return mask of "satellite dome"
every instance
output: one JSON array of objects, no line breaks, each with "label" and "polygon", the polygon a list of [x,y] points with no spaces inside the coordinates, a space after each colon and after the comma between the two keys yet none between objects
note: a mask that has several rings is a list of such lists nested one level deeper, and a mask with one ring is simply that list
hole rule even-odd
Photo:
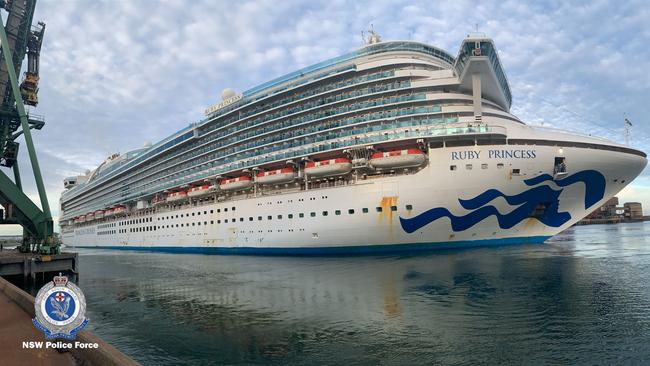
[{"label": "satellite dome", "polygon": [[236,92],[233,90],[229,88],[225,88],[221,93],[222,100],[226,100],[235,96],[236,96]]},{"label": "satellite dome", "polygon": [[147,149],[151,147],[152,145],[150,141],[145,141],[144,145],[142,146]]}]

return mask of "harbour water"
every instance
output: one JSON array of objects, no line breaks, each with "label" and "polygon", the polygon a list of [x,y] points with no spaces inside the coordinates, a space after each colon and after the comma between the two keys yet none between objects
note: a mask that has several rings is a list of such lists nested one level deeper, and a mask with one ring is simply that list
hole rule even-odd
[{"label": "harbour water", "polygon": [[650,362],[650,223],[574,227],[543,244],[439,251],[424,254],[351,257],[265,257],[167,254],[100,250],[80,251],[80,286],[86,294],[89,327],[101,337],[144,365],[198,364],[203,365],[303,365],[520,364],[614,364]]}]

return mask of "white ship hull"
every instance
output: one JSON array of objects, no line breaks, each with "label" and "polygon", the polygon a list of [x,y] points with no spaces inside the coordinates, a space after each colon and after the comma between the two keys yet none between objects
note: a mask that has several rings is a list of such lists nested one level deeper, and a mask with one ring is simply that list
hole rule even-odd
[{"label": "white ship hull", "polygon": [[[329,188],[290,191],[272,195],[248,194],[240,199],[191,205],[180,209],[158,208],[150,214],[111,219],[75,229],[63,235],[64,244],[76,247],[101,247],[122,249],[194,252],[309,254],[403,250],[500,244],[541,242],[572,225],[622,189],[645,168],[646,158],[629,153],[576,147],[563,147],[561,153],[567,160],[567,174],[553,176],[554,159],[558,154],[558,146],[493,145],[429,149],[429,163],[414,174],[375,177]],[[546,203],[547,207],[538,207],[536,215],[531,209],[541,202]],[[553,206],[553,192],[557,192],[557,207]],[[126,224],[136,219],[142,223]],[[551,199],[545,199],[543,194],[550,194]]]}]

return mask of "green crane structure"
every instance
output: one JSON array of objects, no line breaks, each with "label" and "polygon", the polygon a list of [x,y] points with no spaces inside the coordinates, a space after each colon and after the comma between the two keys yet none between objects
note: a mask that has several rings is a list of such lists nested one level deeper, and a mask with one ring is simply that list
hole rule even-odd
[{"label": "green crane structure", "polygon": [[[4,206],[4,211],[0,210],[0,224],[20,224],[23,228],[23,240],[20,249],[25,252],[33,251],[45,254],[55,254],[59,252],[59,245],[53,233],[53,222],[41,173],[30,129],[41,129],[44,124],[43,120],[27,114],[24,104],[36,105],[38,88],[38,62],[45,26],[41,21],[33,30],[32,23],[36,0],[0,0],[0,7],[8,13],[6,24],[3,20],[4,16],[0,12],[0,50],[3,56],[0,62],[0,96],[2,100],[0,104],[0,166],[13,169],[14,181],[10,179],[4,171],[0,170],[0,205]],[[16,139],[23,134],[41,203],[41,209],[23,193],[18,165],[18,143]],[[25,79],[19,88],[17,77],[26,54],[28,54],[28,70],[25,75]]]}]

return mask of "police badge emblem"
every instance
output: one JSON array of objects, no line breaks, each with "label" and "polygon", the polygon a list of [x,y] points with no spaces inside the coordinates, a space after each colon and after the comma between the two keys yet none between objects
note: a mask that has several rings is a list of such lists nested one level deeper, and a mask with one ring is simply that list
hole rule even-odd
[{"label": "police badge emblem", "polygon": [[68,281],[67,277],[60,275],[54,277],[53,282],[49,282],[40,289],[35,299],[35,317],[32,321],[36,327],[45,333],[46,339],[51,339],[62,338],[71,340],[75,338],[77,333],[87,325],[88,321],[85,317],[86,300],[82,292],[74,283]]}]

